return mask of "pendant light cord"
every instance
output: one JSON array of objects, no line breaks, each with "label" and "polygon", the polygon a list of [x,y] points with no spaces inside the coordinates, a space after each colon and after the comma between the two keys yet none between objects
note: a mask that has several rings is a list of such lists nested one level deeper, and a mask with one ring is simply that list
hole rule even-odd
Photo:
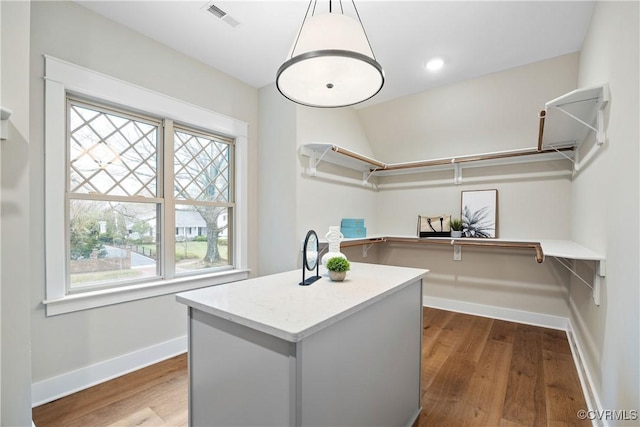
[{"label": "pendant light cord", "polygon": [[352,0],[352,4],[356,13],[356,15],[360,24],[368,44],[370,49],[373,56],[373,59],[377,61],[376,57],[367,34],[361,19],[354,0]]},{"label": "pendant light cord", "polygon": [[[294,53],[296,49],[301,33],[307,20],[312,3],[314,4],[312,15],[315,13],[315,7],[317,3],[317,0],[310,0],[305,16],[296,37],[295,42],[292,48],[291,53],[291,58],[293,58]],[[366,34],[365,32],[365,36],[366,38]]]},{"label": "pendant light cord", "polygon": [[[311,9],[311,5],[313,4],[312,16],[315,15],[315,11],[317,3],[317,0],[310,0],[303,22],[298,32],[296,37],[295,42],[291,51],[291,57],[292,59],[296,48],[303,28],[307,20]],[[356,14],[359,23],[365,36],[365,38],[373,56],[373,59],[377,61],[375,54],[372,47],[367,33],[355,4],[355,0],[352,0],[352,4]],[[342,3],[342,0],[339,1],[341,12],[344,16],[344,11]],[[332,13],[332,0],[329,0],[329,13]]]}]

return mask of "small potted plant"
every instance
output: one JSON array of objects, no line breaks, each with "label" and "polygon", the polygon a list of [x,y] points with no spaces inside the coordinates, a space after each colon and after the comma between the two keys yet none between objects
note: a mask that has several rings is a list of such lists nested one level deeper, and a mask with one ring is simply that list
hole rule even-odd
[{"label": "small potted plant", "polygon": [[341,257],[333,257],[327,260],[326,267],[329,272],[330,279],[333,281],[342,281],[345,279],[347,271],[351,270],[349,261],[345,258]]},{"label": "small potted plant", "polygon": [[461,219],[457,218],[451,218],[450,223],[451,237],[455,238],[459,238],[463,236],[462,235],[463,223]]}]

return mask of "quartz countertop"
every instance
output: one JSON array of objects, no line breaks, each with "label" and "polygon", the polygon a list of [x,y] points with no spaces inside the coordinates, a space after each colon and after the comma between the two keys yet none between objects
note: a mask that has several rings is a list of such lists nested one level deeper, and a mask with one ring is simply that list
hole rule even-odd
[{"label": "quartz countertop", "polygon": [[[296,342],[386,297],[427,276],[430,270],[359,263],[351,263],[351,268],[344,282],[332,282],[326,275],[309,286],[300,286],[302,275],[302,269],[267,276],[198,289],[177,294],[177,301],[204,312],[246,326],[291,342]],[[315,271],[311,272],[307,271],[306,277],[314,275]]]}]

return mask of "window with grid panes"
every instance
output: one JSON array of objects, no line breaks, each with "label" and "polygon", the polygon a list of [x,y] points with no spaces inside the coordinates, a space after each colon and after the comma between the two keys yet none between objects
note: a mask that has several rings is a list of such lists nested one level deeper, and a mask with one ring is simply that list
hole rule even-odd
[{"label": "window with grid panes", "polygon": [[233,228],[228,219],[233,217],[234,199],[233,179],[234,147],[232,140],[194,129],[173,124],[165,126],[167,121],[68,97],[67,204],[68,237],[67,241],[68,287],[70,292],[133,284],[211,272],[232,267]]}]

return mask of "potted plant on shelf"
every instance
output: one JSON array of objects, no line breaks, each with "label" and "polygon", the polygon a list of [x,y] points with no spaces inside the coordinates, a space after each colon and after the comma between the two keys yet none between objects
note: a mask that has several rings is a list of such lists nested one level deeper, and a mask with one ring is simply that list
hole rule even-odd
[{"label": "potted plant on shelf", "polygon": [[327,260],[326,267],[329,272],[330,279],[333,281],[342,281],[345,279],[347,271],[351,270],[349,261],[345,258],[341,257],[333,257]]},{"label": "potted plant on shelf", "polygon": [[451,218],[450,223],[451,237],[455,238],[459,238],[463,236],[462,235],[463,223],[461,219],[457,218]]}]

